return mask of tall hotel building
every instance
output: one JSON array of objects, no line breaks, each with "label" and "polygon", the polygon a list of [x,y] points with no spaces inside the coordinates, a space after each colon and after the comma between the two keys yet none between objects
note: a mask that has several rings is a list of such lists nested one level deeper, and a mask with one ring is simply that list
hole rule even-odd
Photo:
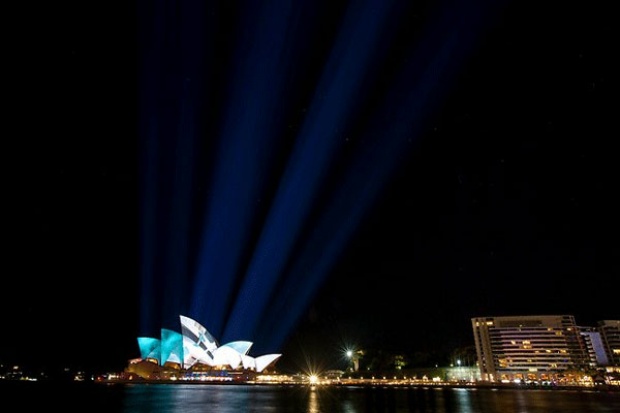
[{"label": "tall hotel building", "polygon": [[608,360],[610,365],[616,366],[620,366],[620,320],[604,320],[598,322],[597,330],[600,332]]},{"label": "tall hotel building", "polygon": [[554,380],[564,373],[586,369],[590,364],[585,342],[572,315],[544,315],[542,316],[510,316],[473,318],[472,323],[476,352],[482,380],[488,381],[521,380]]}]

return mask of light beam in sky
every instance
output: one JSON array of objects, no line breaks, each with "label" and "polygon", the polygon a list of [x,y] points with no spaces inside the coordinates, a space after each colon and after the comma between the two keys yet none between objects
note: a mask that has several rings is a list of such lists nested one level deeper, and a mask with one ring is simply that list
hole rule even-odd
[{"label": "light beam in sky", "polygon": [[273,177],[271,168],[282,144],[279,140],[282,126],[278,121],[283,115],[285,108],[285,86],[294,45],[290,32],[294,33],[297,10],[295,2],[266,2],[263,8],[249,11],[247,15],[253,19],[243,23],[246,36],[235,54],[232,82],[221,128],[213,180],[209,187],[209,194],[206,206],[203,236],[197,259],[196,277],[191,298],[191,316],[205,323],[213,333],[221,338],[221,331],[233,299],[237,280],[244,269],[241,265],[244,257],[252,246],[253,234],[260,209],[259,200],[266,197],[269,182]]},{"label": "light beam in sky", "polygon": [[[277,352],[394,172],[409,154],[479,38],[502,3],[480,0],[466,5],[450,3],[429,20],[423,35],[408,43],[394,37],[397,25],[407,23],[399,17],[406,3],[395,1],[349,1],[340,29],[308,103],[301,128],[293,138],[285,134],[291,115],[289,99],[299,103],[302,94],[291,89],[303,72],[300,45],[307,45],[310,35],[300,21],[315,7],[313,3],[278,1],[259,5],[252,3],[238,26],[245,29],[236,40],[226,79],[230,83],[217,102],[205,95],[213,79],[205,79],[210,62],[203,56],[210,43],[194,36],[208,37],[194,13],[209,11],[181,7],[180,19],[172,22],[157,5],[152,43],[169,47],[151,48],[143,66],[141,131],[144,137],[142,195],[142,307],[143,329],[155,329],[157,321],[177,320],[179,314],[187,313],[224,341],[251,339],[259,352]],[[386,68],[386,56],[398,40],[403,55],[396,68]],[[219,104],[220,125],[206,125],[201,114]],[[199,153],[215,147],[215,157]],[[209,168],[196,166],[212,158]],[[388,79],[377,78],[380,73],[392,73]],[[198,237],[192,238],[192,228],[199,228]],[[205,206],[196,212],[193,206],[197,202]],[[209,145],[201,142],[209,132]],[[169,63],[167,57],[180,60]]]},{"label": "light beam in sky", "polygon": [[290,258],[294,245],[298,242],[301,231],[317,199],[317,195],[333,166],[336,156],[345,142],[342,134],[346,127],[356,103],[362,95],[364,86],[363,81],[377,51],[383,26],[388,22],[389,2],[367,3],[357,7],[351,7],[324,71],[306,119],[283,175],[251,261],[235,300],[233,309],[223,334],[225,340],[235,337],[252,336],[270,296],[276,288],[284,267]]}]

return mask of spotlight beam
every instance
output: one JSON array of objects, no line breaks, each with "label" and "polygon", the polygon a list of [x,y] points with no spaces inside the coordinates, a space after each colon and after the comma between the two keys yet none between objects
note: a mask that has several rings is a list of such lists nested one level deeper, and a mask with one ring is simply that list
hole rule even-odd
[{"label": "spotlight beam", "polygon": [[314,205],[318,193],[345,141],[341,135],[350,120],[350,116],[363,91],[363,81],[367,72],[373,65],[373,58],[380,50],[380,35],[388,22],[391,8],[389,2],[353,2],[348,11],[343,28],[323,74],[311,107],[281,181],[249,266],[223,333],[224,340],[240,337],[252,337],[272,293],[277,287],[278,279],[304,224]]},{"label": "spotlight beam", "polygon": [[407,65],[402,70],[400,78],[395,81],[382,109],[369,123],[363,140],[371,143],[359,146],[359,151],[334,192],[330,206],[314,226],[302,252],[296,257],[276,293],[272,295],[268,310],[258,324],[257,341],[272,348],[281,348],[313,297],[333,266],[362,220],[379,196],[391,176],[412,151],[414,143],[424,131],[431,117],[454,81],[458,72],[477,43],[478,38],[488,26],[489,19],[495,15],[496,7],[490,7],[473,18],[463,11],[443,15],[423,43],[421,48],[413,49]]},{"label": "spotlight beam", "polygon": [[[140,4],[148,19],[139,20],[140,32],[139,43],[141,47],[139,97],[140,101],[139,128],[140,143],[143,149],[141,162],[141,249],[140,253],[142,294],[140,302],[142,321],[141,329],[146,335],[159,330],[164,317],[164,324],[172,325],[178,312],[182,310],[183,304],[180,298],[186,293],[189,255],[187,246],[194,172],[194,148],[200,123],[195,111],[201,109],[204,101],[200,79],[190,83],[188,79],[199,79],[198,73],[204,74],[204,56],[205,45],[200,41],[204,21],[197,16],[204,16],[201,4],[187,4],[174,10],[171,17],[165,4]],[[185,24],[178,25],[178,20]]]},{"label": "spotlight beam", "polygon": [[295,49],[289,34],[295,31],[295,23],[300,12],[296,2],[280,1],[247,5],[255,8],[246,12],[248,19],[239,25],[246,29],[236,49],[231,72],[232,84],[224,113],[224,120],[219,132],[219,146],[206,206],[201,245],[197,258],[196,273],[189,315],[197,319],[206,320],[211,331],[220,337],[224,322],[234,298],[233,293],[243,268],[244,257],[252,247],[253,234],[259,215],[259,204],[268,187],[272,172],[271,168],[276,156],[272,148],[279,147],[280,125],[276,122],[285,108],[285,85],[290,76],[292,67],[288,63]]}]

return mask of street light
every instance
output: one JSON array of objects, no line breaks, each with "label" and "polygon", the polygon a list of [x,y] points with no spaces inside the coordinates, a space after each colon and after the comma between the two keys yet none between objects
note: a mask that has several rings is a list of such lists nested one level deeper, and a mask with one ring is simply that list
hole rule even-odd
[{"label": "street light", "polygon": [[345,351],[345,355],[348,360],[348,370],[357,372],[359,369],[359,361],[361,357],[362,357],[364,353],[362,350],[346,349]]}]

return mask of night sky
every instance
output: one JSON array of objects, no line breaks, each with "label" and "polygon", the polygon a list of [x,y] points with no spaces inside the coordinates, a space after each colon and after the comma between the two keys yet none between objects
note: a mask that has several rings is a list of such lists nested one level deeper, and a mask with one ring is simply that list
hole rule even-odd
[{"label": "night sky", "polygon": [[[265,348],[266,331],[257,331],[259,352],[283,352],[282,366],[299,366],[301,355],[334,355],[344,344],[404,352],[429,352],[473,345],[471,317],[519,314],[573,314],[581,325],[594,325],[600,319],[619,319],[617,281],[620,251],[615,140],[618,136],[615,56],[617,29],[610,6],[595,1],[582,4],[473,1],[466,9],[450,1],[398,2],[387,14],[382,43],[377,42],[357,89],[347,103],[322,102],[328,113],[347,112],[333,138],[342,143],[333,163],[317,165],[330,173],[315,196],[302,233],[307,238],[336,193],[347,197],[352,188],[337,186],[358,153],[379,153],[393,142],[398,156],[381,161],[370,156],[358,174],[361,180],[386,173],[373,196],[359,198],[365,203],[359,219],[316,284],[281,348]],[[145,73],[164,75],[175,70],[174,53],[163,54],[161,70],[145,71],[144,44],[156,44],[144,27],[161,18],[173,28],[185,26],[148,2],[70,2],[14,11],[24,23],[13,35],[10,49],[9,106],[5,111],[5,242],[1,316],[0,362],[122,369],[130,358],[140,357],[136,337],[144,333],[144,302],[156,302],[163,291],[144,299],[143,242],[144,195],[145,107],[157,107],[148,97],[176,96],[165,82],[144,81]],[[234,101],[231,90],[247,91],[256,83],[277,85],[281,78],[263,79],[260,71],[271,64],[268,58],[254,71],[234,66],[246,55],[264,53],[245,41],[262,36],[251,31],[260,2],[207,2],[202,37],[175,50],[195,74],[185,84],[196,96],[194,132],[197,169],[207,175],[220,154],[214,136]],[[266,149],[254,143],[247,149],[271,153],[269,179],[284,171],[329,60],[347,13],[365,2],[317,1],[299,8],[294,32],[308,34],[289,39],[288,66],[273,66],[287,75],[277,98],[261,92],[254,104],[280,108],[276,137]],[[189,223],[187,274],[197,270],[202,224]],[[278,185],[264,181],[254,208],[264,221]],[[442,36],[463,23],[448,53],[438,53]],[[204,182],[191,191],[203,209],[212,190]],[[345,57],[368,52],[353,41],[336,64],[347,65]],[[161,2],[171,14],[192,8],[182,2]],[[170,239],[174,225],[161,216],[156,221]],[[237,74],[250,73],[248,83],[234,84]],[[362,68],[351,64],[341,84]],[[249,265],[251,250],[242,250],[243,265]],[[250,239],[258,240],[257,224],[252,223]],[[181,296],[179,305],[189,312],[192,305]],[[194,55],[202,47],[210,53]],[[442,76],[432,76],[442,66]]]}]

